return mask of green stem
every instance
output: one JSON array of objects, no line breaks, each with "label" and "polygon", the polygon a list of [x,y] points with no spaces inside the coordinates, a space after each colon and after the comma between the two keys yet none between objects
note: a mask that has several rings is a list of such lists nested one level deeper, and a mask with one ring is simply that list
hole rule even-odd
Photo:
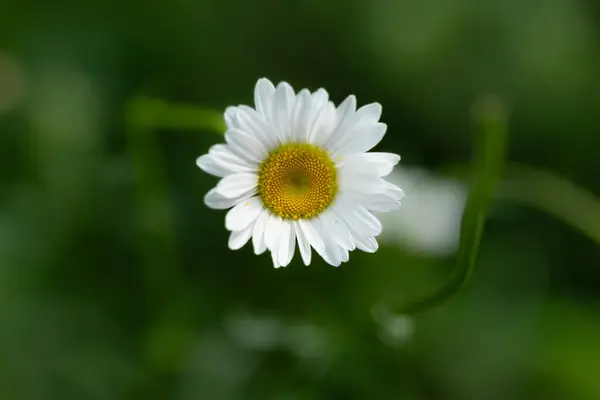
[{"label": "green stem", "polygon": [[[541,169],[514,163],[507,163],[502,179],[498,185],[495,195],[497,199],[512,201],[541,210],[558,219],[585,235],[600,245],[600,198],[588,190],[553,172]],[[463,165],[449,165],[438,171],[443,175],[464,181],[467,176],[467,167]]]},{"label": "green stem", "polygon": [[456,265],[446,285],[426,298],[418,299],[403,306],[398,311],[402,314],[413,314],[427,310],[446,301],[463,288],[471,277],[474,268],[487,213],[494,194],[496,185],[502,173],[505,160],[505,151],[508,134],[507,117],[505,112],[494,99],[489,99],[475,105],[474,112],[475,128],[471,183],[461,224],[460,239]]},{"label": "green stem", "polygon": [[510,164],[497,192],[498,197],[535,207],[550,214],[583,233],[600,245],[600,200],[591,192],[556,174],[541,170],[515,164]]}]

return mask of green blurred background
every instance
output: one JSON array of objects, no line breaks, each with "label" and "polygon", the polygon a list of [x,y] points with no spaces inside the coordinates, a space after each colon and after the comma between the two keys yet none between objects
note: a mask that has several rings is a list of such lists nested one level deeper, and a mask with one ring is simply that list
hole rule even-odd
[{"label": "green blurred background", "polygon": [[[600,135],[600,6],[595,0],[371,0],[246,1],[242,0],[57,1],[3,0],[0,16],[0,296],[0,399],[376,399],[509,400],[600,399],[600,251],[598,247],[600,220],[596,199],[573,195],[541,174],[520,185],[506,185],[492,206],[473,279],[460,294],[444,305],[411,319],[388,311],[443,284],[455,263],[456,236],[465,194],[464,183],[439,174],[450,165],[466,166],[471,156],[473,100],[488,93],[503,99],[511,110],[509,161],[554,173],[590,192],[600,193]],[[206,209],[201,198],[217,181],[196,168],[195,159],[221,139],[212,110],[221,113],[227,105],[252,103],[254,82],[261,76],[290,82],[296,89],[325,87],[336,104],[353,92],[360,103],[381,102],[388,133],[378,149],[402,154],[401,166],[393,177],[406,191],[405,207],[385,218],[380,251],[374,254],[352,253],[350,262],[337,269],[318,260],[306,268],[297,255],[289,268],[274,270],[269,255],[255,256],[250,245],[234,252],[228,249],[223,212]],[[161,123],[160,103],[133,101],[141,97],[200,107]],[[575,230],[569,216],[556,219],[547,209],[568,214],[588,227]]]}]

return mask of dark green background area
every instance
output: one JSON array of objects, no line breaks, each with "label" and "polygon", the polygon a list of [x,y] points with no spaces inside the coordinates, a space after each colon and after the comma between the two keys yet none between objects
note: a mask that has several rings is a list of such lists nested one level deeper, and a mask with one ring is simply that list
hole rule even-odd
[{"label": "dark green background area", "polygon": [[[254,84],[259,77],[287,81],[296,89],[325,87],[336,104],[354,93],[360,105],[380,101],[389,131],[377,150],[400,153],[403,165],[437,170],[470,162],[473,130],[470,106],[478,96],[490,94],[503,98],[511,110],[508,161],[551,171],[600,195],[598,149],[600,145],[600,9],[595,1],[551,0],[462,1],[458,0],[197,1],[5,1],[0,8],[0,291],[0,399],[275,399],[280,400],[313,399],[592,400],[600,398],[600,250],[593,239],[537,208],[502,198],[493,202],[474,276],[464,291],[444,305],[416,317],[414,334],[406,337],[375,315],[379,306],[396,306],[443,284],[456,258],[416,255],[402,247],[383,244],[377,254],[352,253],[350,262],[334,269],[313,254],[313,264],[305,268],[297,254],[289,268],[274,270],[269,255],[255,256],[250,245],[236,252],[228,250],[223,211],[208,210],[201,199],[217,181],[196,168],[195,159],[222,138],[212,129],[151,128],[133,124],[127,111],[132,99],[144,96],[221,111],[229,105],[252,104]],[[600,226],[600,215],[565,196],[564,210],[583,210],[592,226]],[[556,202],[564,193],[551,190],[542,194]]]}]

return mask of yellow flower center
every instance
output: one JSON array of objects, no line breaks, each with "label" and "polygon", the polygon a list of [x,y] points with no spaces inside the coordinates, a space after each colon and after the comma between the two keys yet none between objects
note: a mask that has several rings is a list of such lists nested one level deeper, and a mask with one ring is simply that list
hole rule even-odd
[{"label": "yellow flower center", "polygon": [[328,207],[334,199],[338,189],[335,165],[326,152],[315,146],[308,144],[284,144],[269,153],[265,161],[261,164],[258,175],[258,193],[265,207],[277,215],[285,219],[306,219],[316,216]]}]

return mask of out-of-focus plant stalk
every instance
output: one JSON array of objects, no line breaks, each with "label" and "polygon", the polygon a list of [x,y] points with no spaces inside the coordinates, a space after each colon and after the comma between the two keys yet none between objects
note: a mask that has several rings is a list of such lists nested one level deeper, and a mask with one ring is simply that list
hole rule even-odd
[{"label": "out-of-focus plant stalk", "polygon": [[468,197],[461,223],[460,240],[456,266],[448,280],[447,284],[431,295],[406,304],[396,311],[402,314],[413,314],[425,311],[446,301],[463,288],[471,277],[474,269],[485,222],[489,207],[494,195],[495,190],[503,171],[508,134],[508,117],[506,109],[498,99],[491,97],[476,102],[473,108],[473,116],[475,124],[474,144]]},{"label": "out-of-focus plant stalk", "polygon": [[510,200],[540,209],[561,220],[565,223],[578,230],[600,245],[600,200],[593,193],[554,173],[539,169],[516,164],[511,164],[506,167],[506,172],[497,192],[497,198]]}]

